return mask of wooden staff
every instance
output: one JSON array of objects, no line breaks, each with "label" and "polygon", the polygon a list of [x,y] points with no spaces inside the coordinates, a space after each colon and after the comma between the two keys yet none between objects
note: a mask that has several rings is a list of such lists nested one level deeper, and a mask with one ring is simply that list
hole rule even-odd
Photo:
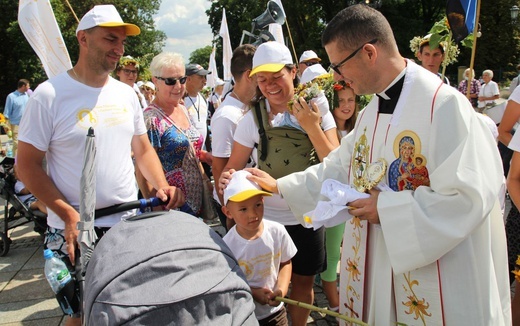
[{"label": "wooden staff", "polygon": [[277,296],[275,300],[300,307],[306,309],[326,314],[346,321],[352,323],[364,326],[370,326],[364,322],[330,310],[318,307],[305,303]]}]

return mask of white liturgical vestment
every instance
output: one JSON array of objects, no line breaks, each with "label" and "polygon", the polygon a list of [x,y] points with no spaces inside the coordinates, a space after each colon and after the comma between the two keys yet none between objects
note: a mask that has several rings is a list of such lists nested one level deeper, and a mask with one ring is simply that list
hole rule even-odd
[{"label": "white liturgical vestment", "polygon": [[363,175],[369,163],[382,158],[387,161],[387,171],[382,181],[395,191],[379,192],[377,203],[380,224],[370,224],[355,217],[346,222],[340,270],[340,312],[373,325],[395,325],[401,323],[412,325],[511,325],[510,295],[505,233],[498,197],[503,181],[502,165],[496,143],[487,126],[479,119],[467,99],[455,89],[444,84],[435,76],[408,60],[403,87],[393,114],[379,114],[377,96],[359,114],[355,128],[323,162],[304,171],[278,179],[278,188],[296,217],[302,220],[304,214],[314,209],[318,200],[328,200],[320,194],[322,181],[330,178],[353,186]]}]

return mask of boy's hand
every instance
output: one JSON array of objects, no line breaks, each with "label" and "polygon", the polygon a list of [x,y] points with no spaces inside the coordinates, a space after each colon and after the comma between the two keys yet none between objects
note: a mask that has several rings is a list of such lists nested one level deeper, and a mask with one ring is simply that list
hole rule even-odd
[{"label": "boy's hand", "polygon": [[[263,305],[267,305],[276,306],[280,303],[274,300],[276,296],[272,290],[265,288],[253,288],[253,287],[251,288],[254,300],[259,303]],[[280,292],[280,296],[281,294],[281,290]]]},{"label": "boy's hand", "polygon": [[268,305],[275,307],[279,305],[280,303],[280,302],[275,300],[276,296],[283,297],[283,293],[282,292],[280,289],[275,289],[275,290],[270,292],[270,294],[268,294]]}]

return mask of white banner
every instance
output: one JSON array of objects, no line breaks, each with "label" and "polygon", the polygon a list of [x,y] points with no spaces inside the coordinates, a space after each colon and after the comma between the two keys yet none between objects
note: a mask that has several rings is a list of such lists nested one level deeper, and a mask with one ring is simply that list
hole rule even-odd
[{"label": "white banner", "polygon": [[230,69],[232,54],[232,50],[226,16],[225,9],[223,10],[222,20],[220,29],[219,34],[222,38],[223,50],[223,56],[222,60],[223,68],[223,79],[226,81],[230,81],[232,78],[231,69]]},{"label": "white banner", "polygon": [[[275,23],[271,24],[269,24],[269,31],[274,37],[276,41],[280,43],[285,45],[284,37],[282,27],[282,25]],[[285,12],[281,0],[273,0],[276,4],[280,6],[285,17]]]},{"label": "white banner", "polygon": [[211,53],[209,61],[209,65],[208,70],[211,71],[211,74],[207,75],[207,79],[206,86],[208,86],[212,88],[212,90],[215,86],[216,82],[219,78],[216,63],[215,57],[216,51],[216,47],[214,46]]},{"label": "white banner", "polygon": [[49,78],[55,76],[72,68],[71,61],[61,33],[57,23],[49,0],[20,0],[19,4],[18,19],[19,25],[25,37],[42,62],[46,73]]}]

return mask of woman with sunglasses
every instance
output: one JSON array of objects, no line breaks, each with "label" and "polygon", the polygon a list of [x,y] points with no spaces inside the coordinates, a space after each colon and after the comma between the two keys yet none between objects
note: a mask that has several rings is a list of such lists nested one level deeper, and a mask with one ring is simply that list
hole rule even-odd
[{"label": "woman with sunglasses", "polygon": [[[330,114],[321,124],[319,110],[315,105],[311,108],[302,98],[299,103],[295,103],[293,112],[304,132],[292,127],[273,127],[271,122],[275,116],[288,110],[288,102],[294,98],[295,87],[298,83],[296,66],[287,47],[277,42],[266,42],[258,47],[253,58],[253,68],[249,76],[256,76],[258,85],[256,98],[250,106],[250,111],[239,121],[234,136],[234,143],[231,155],[224,171],[244,169],[255,147],[258,153],[258,167],[272,173],[283,175],[302,170],[324,158],[328,153],[339,145],[335,122]],[[323,271],[326,265],[323,228],[316,231],[304,228],[291,211],[281,196],[275,195],[271,197],[266,197],[264,217],[284,225],[299,250],[292,261],[293,271],[291,278],[291,287],[290,298],[297,301],[312,304],[314,298],[313,287],[315,275]],[[288,309],[293,325],[306,325],[310,310],[289,305]],[[260,127],[265,128],[266,136],[262,141]],[[261,115],[261,124],[257,114]],[[282,158],[285,153],[291,153]]]},{"label": "woman with sunglasses", "polygon": [[[189,117],[186,107],[181,103],[185,92],[185,85],[187,77],[185,75],[185,67],[182,56],[176,53],[164,52],[154,57],[150,66],[152,80],[155,85],[156,91],[154,100],[144,111],[144,118],[150,141],[159,156],[168,183],[182,190],[186,199],[186,203],[194,215],[200,216],[202,204],[203,182],[209,182],[208,178],[201,173],[202,169],[199,159],[202,154],[203,138]],[[155,196],[155,189],[147,182],[141,172],[136,172],[139,187],[144,197],[149,198]]]}]

